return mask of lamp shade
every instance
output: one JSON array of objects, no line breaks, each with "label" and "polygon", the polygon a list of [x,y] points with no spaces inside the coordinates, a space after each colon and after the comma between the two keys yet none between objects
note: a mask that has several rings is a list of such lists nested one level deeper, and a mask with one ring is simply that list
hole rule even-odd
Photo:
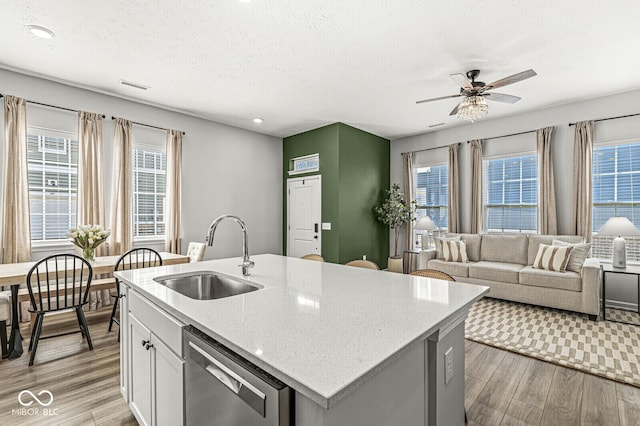
[{"label": "lamp shade", "polygon": [[414,229],[419,230],[435,230],[438,228],[437,227],[431,218],[427,216],[423,217],[421,217],[417,222],[414,228]]},{"label": "lamp shade", "polygon": [[636,236],[640,235],[640,232],[628,218],[624,217],[611,217],[605,223],[598,232],[598,236]]}]

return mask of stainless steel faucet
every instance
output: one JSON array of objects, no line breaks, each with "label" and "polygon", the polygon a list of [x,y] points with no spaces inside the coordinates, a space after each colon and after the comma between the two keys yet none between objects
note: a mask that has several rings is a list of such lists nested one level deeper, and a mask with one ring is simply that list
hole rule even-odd
[{"label": "stainless steel faucet", "polygon": [[248,252],[248,236],[246,224],[238,217],[230,214],[226,214],[218,217],[211,223],[206,240],[208,246],[212,246],[215,232],[219,223],[225,219],[231,219],[240,225],[243,233],[243,258],[241,266],[243,276],[249,276],[249,269],[255,266],[254,262],[250,260]]}]

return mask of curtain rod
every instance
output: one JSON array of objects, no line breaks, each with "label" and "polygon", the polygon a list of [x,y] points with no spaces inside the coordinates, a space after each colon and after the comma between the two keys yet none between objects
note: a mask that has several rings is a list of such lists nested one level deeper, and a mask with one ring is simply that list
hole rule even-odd
[{"label": "curtain rod", "polygon": [[[169,129],[147,124],[131,121],[132,124],[134,124],[147,127],[165,131]],[[113,116],[112,115],[112,120],[114,120],[117,118]],[[183,130],[182,135],[186,135],[186,134]]]},{"label": "curtain rod", "polygon": [[[33,104],[62,110],[79,113],[80,111],[73,109],[57,106],[38,102],[27,100],[25,101],[32,104]],[[0,93],[0,98],[4,97],[4,95]],[[103,114],[101,115],[103,119],[106,118]]]},{"label": "curtain rod", "polygon": [[[492,137],[484,138],[480,138],[486,140],[492,139],[496,139],[513,136],[525,134],[532,133],[536,132],[536,130],[529,130],[531,131],[526,131],[515,133],[504,135]],[[467,141],[467,143],[470,143],[472,141]]]},{"label": "curtain rod", "polygon": [[[640,115],[640,113],[637,113],[633,114],[618,116],[606,118],[592,120],[595,122],[605,121],[610,120],[624,118],[636,116]],[[569,126],[573,126],[577,123],[569,123]]]},{"label": "curtain rod", "polygon": [[[419,152],[429,151],[431,150],[445,148],[449,146],[450,145],[445,145],[443,146],[435,147],[424,149],[414,151],[410,151],[414,153]],[[409,152],[404,152],[406,153],[401,153],[401,155],[407,154]],[[458,142],[458,146],[462,143]]]}]

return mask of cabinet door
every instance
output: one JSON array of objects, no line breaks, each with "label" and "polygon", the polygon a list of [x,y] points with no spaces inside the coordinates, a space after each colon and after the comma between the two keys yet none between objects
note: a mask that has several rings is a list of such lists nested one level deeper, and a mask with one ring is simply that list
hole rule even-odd
[{"label": "cabinet door", "polygon": [[129,371],[131,376],[130,385],[130,407],[139,422],[143,425],[151,425],[152,373],[152,351],[143,345],[143,342],[150,342],[151,338],[151,332],[131,314],[129,314],[129,325],[130,337],[129,341],[130,355],[130,362]]},{"label": "cabinet door", "polygon": [[129,344],[128,297],[128,286],[121,282],[120,287],[120,293],[122,296],[119,302],[120,318],[120,325],[119,329],[120,335],[120,387],[121,393],[127,403],[130,401],[129,394],[129,383],[130,379],[129,370],[130,359]]},{"label": "cabinet door", "polygon": [[179,426],[184,424],[183,376],[184,374],[184,361],[176,355],[161,341],[152,333],[152,338],[155,360],[155,379],[154,383],[155,405],[155,425]]}]

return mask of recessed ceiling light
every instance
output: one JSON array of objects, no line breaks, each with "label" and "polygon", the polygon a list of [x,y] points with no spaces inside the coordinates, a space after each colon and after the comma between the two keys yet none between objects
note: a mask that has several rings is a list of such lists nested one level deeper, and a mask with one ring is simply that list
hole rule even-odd
[{"label": "recessed ceiling light", "polygon": [[44,27],[36,25],[30,25],[27,27],[32,34],[38,37],[45,39],[52,39],[55,35],[52,31]]},{"label": "recessed ceiling light", "polygon": [[263,122],[264,120],[261,118],[257,117],[253,119],[253,122],[257,124],[259,124]]}]

